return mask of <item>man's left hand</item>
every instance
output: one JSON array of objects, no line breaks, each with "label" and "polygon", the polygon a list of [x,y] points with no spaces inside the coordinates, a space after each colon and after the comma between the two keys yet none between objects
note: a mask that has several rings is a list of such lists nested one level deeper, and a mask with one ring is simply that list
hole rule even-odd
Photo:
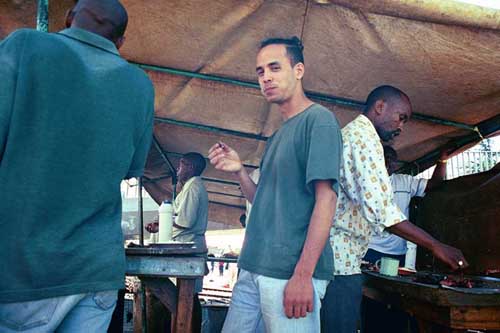
[{"label": "man's left hand", "polygon": [[311,277],[302,277],[294,275],[290,278],[285,288],[283,303],[286,317],[291,318],[295,318],[306,317],[307,312],[313,312],[313,286]]},{"label": "man's left hand", "polygon": [[159,224],[158,222],[154,222],[146,225],[145,228],[148,232],[153,233],[157,233],[159,229]]}]

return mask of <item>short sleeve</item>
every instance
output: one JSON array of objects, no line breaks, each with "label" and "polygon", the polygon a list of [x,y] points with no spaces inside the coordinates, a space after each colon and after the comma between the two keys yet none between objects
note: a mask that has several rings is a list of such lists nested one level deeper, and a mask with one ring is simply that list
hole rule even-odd
[{"label": "short sleeve", "polygon": [[314,186],[313,181],[318,180],[332,180],[332,185],[335,192],[338,193],[340,164],[342,159],[342,138],[340,129],[333,115],[331,115],[332,119],[326,124],[318,124],[312,127],[308,144],[306,167],[306,185],[308,190],[314,194]]},{"label": "short sleeve", "polygon": [[144,168],[151,144],[152,138],[153,125],[154,107],[154,93],[151,93],[151,96],[148,102],[148,108],[145,125],[141,136],[138,143],[136,145],[136,149],[134,153],[132,161],[127,174],[126,179],[134,177],[138,177],[143,176]]},{"label": "short sleeve", "polygon": [[425,195],[425,188],[426,190],[428,180],[423,178],[418,178],[412,177],[411,188],[411,197],[417,196],[421,197]]}]

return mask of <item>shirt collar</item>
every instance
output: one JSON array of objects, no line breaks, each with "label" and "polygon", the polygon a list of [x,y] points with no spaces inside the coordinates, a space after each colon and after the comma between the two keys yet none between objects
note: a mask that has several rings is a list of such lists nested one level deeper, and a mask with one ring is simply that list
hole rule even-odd
[{"label": "shirt collar", "polygon": [[183,189],[186,188],[187,188],[193,183],[196,181],[202,180],[200,176],[194,176],[192,177],[184,184]]},{"label": "shirt collar", "polygon": [[180,193],[179,194],[185,192],[193,183],[201,181],[201,177],[199,176],[194,176],[192,177],[186,181],[182,187],[182,189]]},{"label": "shirt collar", "polygon": [[369,118],[362,114],[360,114],[356,119],[356,120],[360,125],[361,126],[367,129],[368,131],[373,132],[378,138],[378,134],[373,124],[370,120]]},{"label": "shirt collar", "polygon": [[101,36],[86,30],[77,28],[69,28],[58,32],[58,33],[70,38],[75,39],[79,41],[101,49],[108,52],[112,53],[116,55],[120,55],[114,43],[107,39]]}]

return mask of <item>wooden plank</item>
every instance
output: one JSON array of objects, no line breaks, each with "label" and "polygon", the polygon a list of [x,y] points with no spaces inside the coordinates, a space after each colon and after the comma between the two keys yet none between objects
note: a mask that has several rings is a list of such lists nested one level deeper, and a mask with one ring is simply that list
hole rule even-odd
[{"label": "wooden plank", "polygon": [[133,325],[133,329],[134,333],[141,333],[142,331],[143,324],[142,305],[142,294],[139,289],[139,291],[133,293],[133,303],[134,301],[133,310],[133,319],[134,317]]},{"label": "wooden plank", "polygon": [[170,313],[152,290],[148,284],[146,287],[146,312],[147,332],[167,332],[169,325],[171,322],[170,317]]},{"label": "wooden plank", "polygon": [[170,279],[146,278],[140,279],[146,283],[147,289],[173,314],[175,314],[177,309],[178,296],[178,292],[177,288],[174,284]]},{"label": "wooden plank", "polygon": [[194,295],[195,279],[178,279],[177,281],[179,293],[178,295],[177,312],[175,316],[173,316],[172,329],[172,333],[191,333],[192,329],[192,321],[193,307]]},{"label": "wooden plank", "polygon": [[486,330],[500,330],[500,307],[458,307],[451,309],[451,326],[454,328],[469,328],[474,327],[475,329]]},{"label": "wooden plank", "polygon": [[390,304],[394,308],[402,310],[422,320],[435,323],[438,323],[445,326],[449,325],[450,319],[449,308],[438,306],[434,304],[426,302],[404,295],[384,291],[374,288],[365,286],[363,290],[364,296],[386,304]]},{"label": "wooden plank", "polygon": [[420,333],[451,332],[458,332],[469,329],[488,330],[500,330],[500,306],[485,307],[471,306],[441,306],[418,299],[411,295],[389,292],[365,285],[363,292],[364,296],[402,310],[414,316],[418,319],[420,328]]}]

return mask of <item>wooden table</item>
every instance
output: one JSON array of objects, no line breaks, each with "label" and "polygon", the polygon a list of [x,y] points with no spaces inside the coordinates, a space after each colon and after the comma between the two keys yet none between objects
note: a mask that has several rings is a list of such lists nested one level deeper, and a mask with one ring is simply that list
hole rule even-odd
[{"label": "wooden table", "polygon": [[[142,286],[146,286],[147,292],[155,295],[172,314],[172,333],[191,333],[195,279],[204,276],[206,266],[205,249],[194,248],[192,243],[171,243],[157,247],[134,247],[126,249],[126,275],[135,276],[140,278]],[[134,331],[141,331],[144,326],[141,305],[138,310],[136,303],[134,313],[135,319],[141,322],[134,326]],[[169,278],[176,278],[177,282],[175,286]],[[161,244],[153,244],[159,246]]]},{"label": "wooden table", "polygon": [[366,280],[363,292],[364,296],[402,310],[414,316],[417,320],[420,333],[465,332],[469,329],[484,330],[500,330],[500,293],[484,289],[461,291],[459,287],[455,290],[445,289],[436,285],[430,285],[413,282],[411,277],[390,277],[371,272],[364,272]]}]

